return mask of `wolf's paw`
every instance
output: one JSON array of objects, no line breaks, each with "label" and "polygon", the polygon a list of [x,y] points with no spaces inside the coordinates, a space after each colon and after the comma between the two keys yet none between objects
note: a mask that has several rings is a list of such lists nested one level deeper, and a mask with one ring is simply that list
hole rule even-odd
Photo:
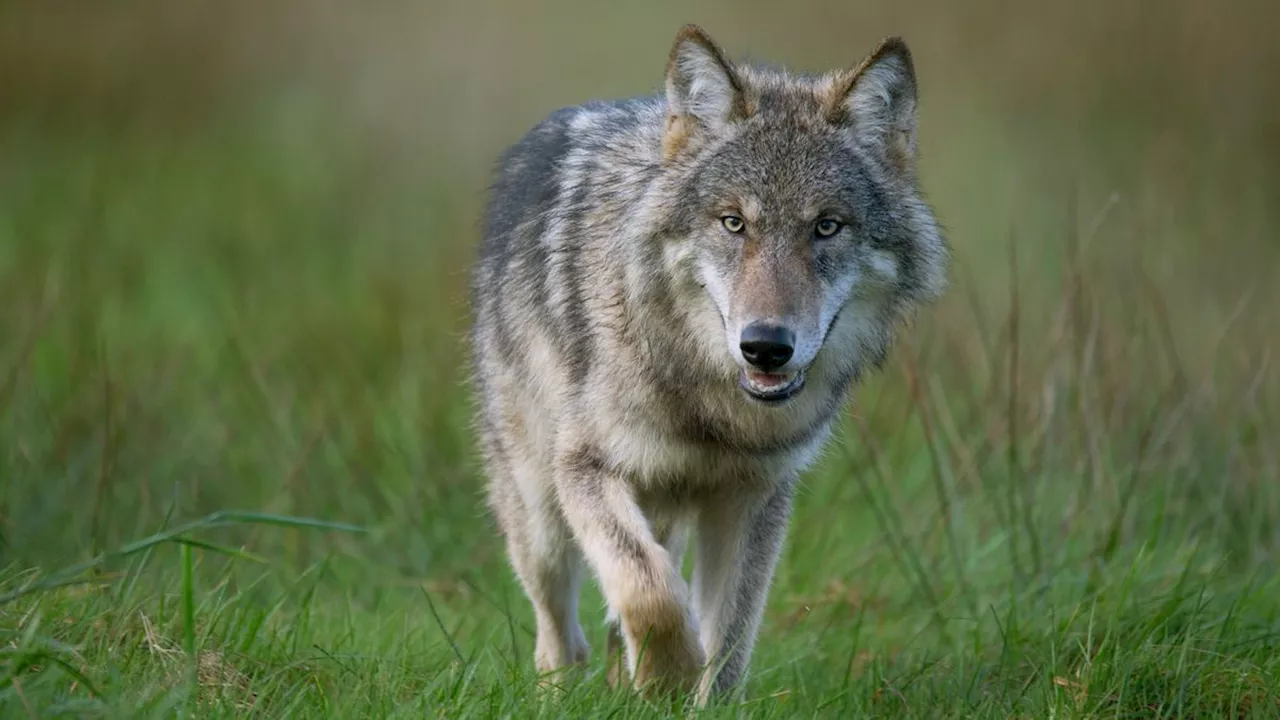
[{"label": "wolf's paw", "polygon": [[635,638],[639,656],[634,675],[634,687],[650,696],[665,696],[688,693],[696,689],[705,663],[704,653],[694,632],[689,627],[682,625],[665,631],[651,630],[642,637]]}]

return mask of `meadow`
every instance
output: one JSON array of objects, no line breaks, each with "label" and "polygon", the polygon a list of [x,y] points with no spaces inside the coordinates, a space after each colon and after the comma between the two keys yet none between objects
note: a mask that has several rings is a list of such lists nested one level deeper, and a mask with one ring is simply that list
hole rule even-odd
[{"label": "meadow", "polygon": [[921,88],[922,179],[956,252],[948,294],[904,329],[888,366],[855,392],[831,450],[804,480],[742,704],[705,711],[703,717],[1146,718],[1280,717],[1280,375],[1275,368],[1280,311],[1280,90],[1272,78],[1276,11],[1243,3],[969,4],[706,3],[698,8],[498,3],[488,10],[457,3],[190,3],[133,1],[90,8],[61,3],[0,5],[0,717],[662,717],[682,710],[605,687],[603,604],[591,585],[582,604],[593,660],[552,699],[537,693],[531,615],[483,503],[465,368],[466,285],[489,168],[501,148],[559,105],[656,91],[675,30],[699,21],[732,52],[813,70],[855,63],[883,34],[903,34],[915,52]]}]

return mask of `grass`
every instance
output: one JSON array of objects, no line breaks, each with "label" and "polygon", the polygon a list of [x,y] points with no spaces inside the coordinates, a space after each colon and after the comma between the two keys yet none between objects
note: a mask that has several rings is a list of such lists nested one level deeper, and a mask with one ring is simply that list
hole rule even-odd
[{"label": "grass", "polygon": [[[661,717],[676,709],[605,688],[603,608],[594,587],[583,602],[593,661],[552,699],[539,695],[532,667],[532,618],[482,504],[459,344],[466,326],[464,286],[484,161],[473,158],[452,172],[395,161],[287,100],[170,134],[48,125],[18,116],[0,131],[0,715],[7,717]],[[1262,243],[1212,246],[1206,237],[1274,237],[1274,215],[1245,195],[1238,205],[1187,202],[1147,173],[1117,185],[1084,173],[1065,191],[1028,181],[1015,200],[1002,196],[1014,142],[953,114],[957,143],[926,136],[927,180],[958,245],[952,291],[903,336],[890,367],[859,390],[822,465],[805,478],[742,705],[705,712],[708,717],[1274,717],[1280,713],[1280,499],[1276,378],[1269,355],[1276,318],[1274,252]]]}]

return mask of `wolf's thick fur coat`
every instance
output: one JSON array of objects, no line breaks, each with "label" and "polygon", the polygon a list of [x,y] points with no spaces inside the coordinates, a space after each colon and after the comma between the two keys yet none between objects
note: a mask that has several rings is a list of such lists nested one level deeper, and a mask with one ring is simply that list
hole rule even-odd
[{"label": "wolf's thick fur coat", "polygon": [[[786,529],[797,475],[817,458],[852,384],[884,360],[899,320],[944,289],[947,246],[918,187],[915,166],[916,85],[911,56],[902,41],[889,38],[854,69],[806,77],[732,62],[703,31],[691,25],[680,32],[670,53],[664,95],[563,108],[540,122],[501,157],[487,207],[481,247],[472,282],[473,376],[490,503],[505,536],[512,564],[534,607],[537,627],[535,663],[542,672],[585,661],[589,652],[578,617],[579,587],[589,572],[599,582],[610,609],[610,652],[623,661],[610,672],[639,686],[696,689],[702,703],[737,686],[745,674]],[[759,369],[743,338],[754,327],[780,328],[788,339],[785,365]],[[694,575],[688,584],[679,567],[691,534],[696,538]]]}]

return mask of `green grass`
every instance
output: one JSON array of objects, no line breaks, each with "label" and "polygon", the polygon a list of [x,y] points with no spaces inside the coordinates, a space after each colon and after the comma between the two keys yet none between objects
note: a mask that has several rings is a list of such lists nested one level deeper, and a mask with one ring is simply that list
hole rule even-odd
[{"label": "green grass", "polygon": [[[602,604],[591,587],[583,607],[594,659],[553,698],[539,696],[532,668],[532,618],[482,504],[460,350],[466,319],[464,287],[485,160],[443,173],[367,153],[332,126],[269,113],[221,118],[197,133],[76,132],[13,123],[0,140],[0,455],[0,716],[7,717],[650,717],[673,711],[604,686]],[[1182,214],[1166,200],[1105,202],[1112,188],[1086,184],[1080,196],[1030,191],[1016,211],[987,187],[1005,187],[995,139],[969,127],[965,143],[934,143],[926,180],[954,231],[958,260],[947,300],[923,312],[884,372],[862,387],[831,451],[804,483],[741,706],[708,711],[710,717],[1274,717],[1280,713],[1280,619],[1277,385],[1265,351],[1277,314],[1263,299],[1235,308],[1241,287],[1184,282],[1215,255],[1199,234],[1217,216]],[[1238,220],[1274,230],[1267,216]],[[1161,240],[1137,248],[1139,232]]]}]

